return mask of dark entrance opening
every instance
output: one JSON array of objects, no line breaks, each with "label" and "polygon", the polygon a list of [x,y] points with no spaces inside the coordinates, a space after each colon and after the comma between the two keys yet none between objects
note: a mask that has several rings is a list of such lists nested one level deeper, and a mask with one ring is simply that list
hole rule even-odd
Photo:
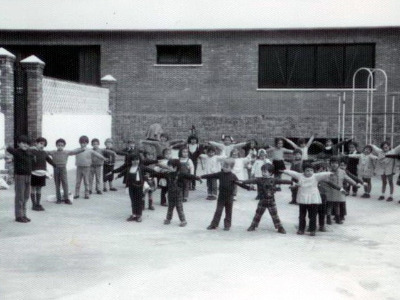
[{"label": "dark entrance opening", "polygon": [[16,63],[33,54],[46,63],[44,70],[44,76],[65,80],[94,85],[100,85],[100,46],[96,45],[92,46],[70,46],[66,45],[60,46],[38,45],[6,45],[8,51],[16,55]]}]

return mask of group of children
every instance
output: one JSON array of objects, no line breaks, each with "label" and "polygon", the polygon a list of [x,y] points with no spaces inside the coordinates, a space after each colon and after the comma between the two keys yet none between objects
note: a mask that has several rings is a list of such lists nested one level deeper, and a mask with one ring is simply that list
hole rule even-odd
[{"label": "group of children", "polygon": [[[277,138],[274,146],[259,147],[255,140],[234,144],[232,136],[223,136],[222,143],[211,141],[200,145],[197,135],[190,135],[186,141],[178,140],[170,142],[167,134],[161,134],[158,140],[150,137],[136,145],[134,140],[128,141],[128,146],[120,151],[115,150],[111,139],[105,140],[105,148],[100,148],[99,139],[91,139],[92,148],[88,149],[89,137],[83,136],[79,138],[80,148],[65,151],[66,142],[62,138],[56,141],[56,150],[46,151],[47,142],[45,138],[37,138],[34,146],[30,146],[30,140],[25,136],[20,136],[17,142],[18,148],[7,147],[7,151],[13,155],[15,180],[15,214],[17,222],[27,223],[31,220],[26,215],[26,204],[30,195],[34,210],[40,211],[45,209],[41,205],[41,189],[45,186],[47,162],[54,167],[54,177],[56,189],[56,203],[73,204],[69,198],[69,192],[66,167],[69,156],[76,155],[76,182],[74,199],[79,199],[81,182],[84,182],[84,198],[89,200],[94,181],[96,194],[108,191],[117,191],[113,186],[114,174],[119,174],[127,188],[131,202],[132,212],[127,221],[141,222],[145,195],[149,197],[149,209],[154,209],[152,195],[158,185],[160,189],[160,205],[169,206],[164,224],[170,224],[175,208],[178,214],[182,228],[187,224],[182,204],[188,200],[190,190],[196,190],[196,181],[207,180],[207,200],[217,200],[217,206],[213,219],[207,229],[212,230],[218,228],[223,211],[225,210],[224,230],[229,230],[231,226],[233,204],[236,199],[238,186],[248,190],[256,189],[259,202],[252,222],[248,230],[252,231],[256,229],[266,209],[268,209],[275,227],[279,233],[286,233],[278,215],[275,199],[275,193],[281,190],[281,184],[291,185],[292,197],[291,204],[299,204],[299,219],[298,234],[304,234],[306,230],[306,217],[308,213],[310,235],[314,236],[317,229],[317,216],[320,231],[326,231],[325,223],[331,224],[333,215],[335,223],[342,224],[346,214],[345,197],[352,191],[354,197],[357,193],[357,189],[364,185],[363,198],[370,198],[371,179],[374,174],[380,175],[382,180],[382,194],[378,200],[385,199],[386,184],[390,184],[390,194],[386,201],[393,201],[395,162],[399,157],[400,145],[392,150],[387,142],[382,143],[380,148],[374,145],[365,146],[362,153],[357,152],[357,144],[351,141],[347,141],[334,145],[330,139],[323,145],[313,141],[314,135],[307,142],[303,139],[299,140],[299,146],[287,138]],[[322,149],[313,160],[309,159],[309,149],[314,143]],[[119,168],[115,168],[117,154],[126,157],[124,162]],[[339,147],[346,143],[348,153],[339,155]],[[292,157],[290,170],[286,170],[285,159]],[[203,175],[197,176],[198,165],[202,165]],[[290,176],[292,180],[282,180],[282,173]],[[293,149],[284,148],[284,142],[288,143]],[[173,151],[178,151],[178,157],[173,157]]]}]

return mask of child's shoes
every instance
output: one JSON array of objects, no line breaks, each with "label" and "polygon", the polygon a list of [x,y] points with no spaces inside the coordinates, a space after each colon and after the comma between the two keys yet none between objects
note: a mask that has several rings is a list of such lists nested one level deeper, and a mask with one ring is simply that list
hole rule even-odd
[{"label": "child's shoes", "polygon": [[182,221],[179,226],[181,227],[185,227],[187,224],[187,222],[186,221]]},{"label": "child's shoes", "polygon": [[279,227],[278,228],[278,233],[285,234],[286,234],[286,233],[285,229],[281,226]]},{"label": "child's shoes", "polygon": [[126,220],[126,221],[131,222],[132,221],[136,221],[136,217],[135,217],[133,215],[129,216]]},{"label": "child's shoes", "polygon": [[172,222],[171,221],[167,219],[165,220],[164,221],[164,225],[168,225]]},{"label": "child's shoes", "polygon": [[251,225],[247,230],[248,231],[255,231],[256,228],[255,225]]},{"label": "child's shoes", "polygon": [[209,225],[207,228],[207,230],[214,230],[218,227],[211,225]]}]

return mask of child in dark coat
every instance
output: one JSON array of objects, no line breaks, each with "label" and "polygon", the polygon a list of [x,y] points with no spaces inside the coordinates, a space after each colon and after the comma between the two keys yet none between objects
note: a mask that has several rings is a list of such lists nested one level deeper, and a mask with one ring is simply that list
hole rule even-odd
[{"label": "child in dark coat", "polygon": [[171,223],[174,208],[176,208],[180,221],[181,221],[180,226],[183,227],[187,225],[187,224],[183,210],[183,202],[184,190],[183,188],[186,180],[197,180],[201,182],[200,177],[187,173],[181,172],[181,162],[177,159],[172,159],[168,161],[167,166],[169,167],[169,171],[161,173],[159,172],[153,174],[157,177],[165,178],[167,182],[168,194],[168,209],[166,218],[163,224],[167,225]]},{"label": "child in dark coat", "polygon": [[20,136],[17,141],[18,148],[16,149],[10,146],[7,147],[7,152],[13,155],[15,175],[15,222],[26,223],[31,221],[26,215],[26,204],[29,199],[30,192],[31,176],[32,169],[35,158],[29,145],[31,140],[26,136]]},{"label": "child in dark coat", "polygon": [[142,161],[139,153],[133,153],[126,156],[126,162],[120,167],[114,170],[107,175],[114,173],[121,173],[125,175],[126,180],[125,184],[128,189],[131,202],[132,211],[132,215],[126,221],[131,221],[142,222],[142,214],[143,206],[142,202],[143,196],[143,186],[146,178],[145,173],[148,172],[155,172],[150,168],[146,167],[146,165],[157,163],[157,161]]},{"label": "child in dark coat", "polygon": [[276,184],[292,184],[292,181],[279,179],[274,177],[274,173],[275,169],[272,164],[266,163],[261,168],[262,173],[262,177],[252,179],[248,180],[242,181],[243,184],[257,184],[260,199],[255,215],[251,224],[247,231],[253,231],[257,228],[260,221],[266,209],[268,209],[272,219],[275,227],[279,233],[285,234],[286,232],[282,225],[278,215],[274,196],[276,189]]},{"label": "child in dark coat", "polygon": [[235,184],[240,186],[243,188],[250,190],[251,188],[239,182],[235,174],[232,173],[232,168],[234,167],[235,161],[231,159],[228,159],[223,162],[221,172],[209,174],[201,176],[202,179],[210,179],[214,178],[219,180],[219,193],[217,201],[217,207],[215,212],[214,217],[211,223],[207,229],[212,230],[217,228],[219,224],[223,210],[225,209],[224,230],[229,230],[231,226],[234,186]]},{"label": "child in dark coat", "polygon": [[[35,156],[35,160],[32,167],[32,171],[42,170],[43,171],[47,171],[47,162],[55,168],[55,164],[47,152],[43,150],[47,145],[47,141],[44,137],[40,137],[36,139],[36,150],[32,150]],[[43,211],[45,210],[40,203],[41,199],[41,192],[42,188],[46,185],[46,176],[42,176],[32,175],[31,178],[31,190],[32,210],[39,211]]]}]

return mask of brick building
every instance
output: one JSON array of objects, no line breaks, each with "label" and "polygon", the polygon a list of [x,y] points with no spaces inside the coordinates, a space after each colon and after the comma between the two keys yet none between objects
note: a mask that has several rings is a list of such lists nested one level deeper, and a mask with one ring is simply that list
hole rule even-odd
[{"label": "brick building", "polygon": [[[348,105],[352,95],[352,76],[359,67],[382,68],[388,76],[389,108],[393,97],[397,101],[398,97],[395,93],[400,91],[400,27],[365,28],[240,30],[112,30],[81,31],[71,30],[31,31],[23,30],[0,30],[0,45],[17,56],[16,61],[34,53],[46,63],[44,75],[86,83],[99,84],[102,76],[112,74],[117,80],[115,107],[113,114],[113,137],[120,142],[129,137],[143,138],[146,130],[151,123],[159,122],[172,137],[186,138],[191,125],[196,125],[203,139],[218,139],[222,133],[231,134],[237,139],[254,138],[271,142],[274,136],[306,137],[315,132],[321,137],[338,137],[338,98],[344,97]],[[383,117],[382,79],[377,74],[375,78],[374,129],[374,141],[382,140]],[[366,94],[367,74],[360,74],[356,83],[356,111],[364,112]],[[361,113],[355,117],[355,130],[357,138],[362,141],[365,134],[365,116]],[[395,132],[400,130],[400,122],[395,122]],[[346,114],[346,125],[351,118]]]}]

